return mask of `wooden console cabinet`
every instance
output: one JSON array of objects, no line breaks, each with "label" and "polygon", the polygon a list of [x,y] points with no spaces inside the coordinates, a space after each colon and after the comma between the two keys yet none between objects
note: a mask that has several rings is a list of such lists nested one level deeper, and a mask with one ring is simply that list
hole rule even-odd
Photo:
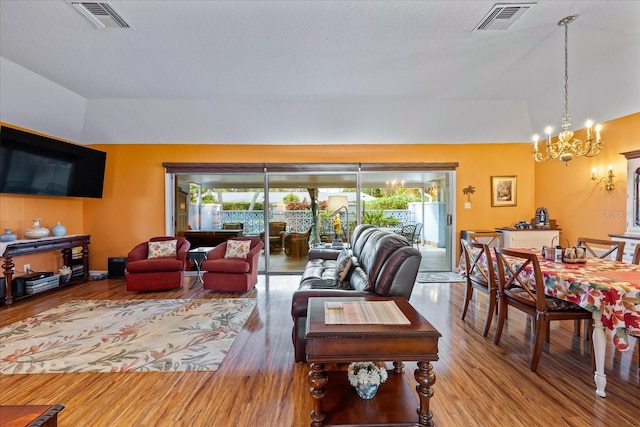
[{"label": "wooden console cabinet", "polygon": [[[13,257],[24,255],[59,250],[63,253],[62,254],[64,265],[71,266],[81,262],[83,267],[83,274],[72,278],[66,283],[60,285],[63,286],[80,282],[87,282],[89,279],[89,253],[88,246],[90,243],[90,235],[70,235],[61,237],[50,237],[33,240],[19,240],[5,244],[0,246],[3,250],[1,254],[3,258],[2,267],[4,272],[5,282],[5,305],[12,305],[14,298],[12,294],[12,284],[13,272],[15,265],[13,261]],[[72,253],[72,248],[81,247],[81,257],[76,259]]]},{"label": "wooden console cabinet", "polygon": [[636,150],[631,152],[621,153],[627,158],[627,177],[626,190],[627,198],[626,221],[626,231],[622,234],[609,234],[612,240],[625,242],[623,258],[623,262],[631,263],[633,255],[636,245],[640,245],[640,150]]},{"label": "wooden console cabinet", "polygon": [[504,228],[495,229],[502,234],[502,242],[504,248],[534,248],[539,250],[543,246],[550,246],[560,244],[559,240],[559,229],[526,229]]}]

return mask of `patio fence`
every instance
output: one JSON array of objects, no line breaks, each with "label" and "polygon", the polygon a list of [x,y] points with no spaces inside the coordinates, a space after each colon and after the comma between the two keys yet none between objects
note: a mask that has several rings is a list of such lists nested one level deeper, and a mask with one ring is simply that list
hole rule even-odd
[{"label": "patio fence", "polygon": [[[198,205],[189,205],[190,220],[189,224],[193,229],[208,230],[214,230],[221,229],[223,223],[244,223],[244,233],[248,235],[257,235],[264,230],[264,210],[238,210],[228,211],[220,210],[218,205],[202,205],[201,214],[197,213]],[[310,209],[300,211],[285,211],[281,213],[269,212],[269,221],[283,221],[287,223],[287,230],[295,232],[304,233],[314,224]],[[399,223],[398,230],[403,224],[415,223],[413,212],[409,210],[384,210],[385,216],[397,219]],[[333,223],[327,212],[320,210],[320,235],[333,234]],[[349,212],[349,229],[352,230],[355,223],[355,212]],[[347,215],[340,211],[341,220],[344,224]],[[196,220],[200,218],[200,223]]]}]

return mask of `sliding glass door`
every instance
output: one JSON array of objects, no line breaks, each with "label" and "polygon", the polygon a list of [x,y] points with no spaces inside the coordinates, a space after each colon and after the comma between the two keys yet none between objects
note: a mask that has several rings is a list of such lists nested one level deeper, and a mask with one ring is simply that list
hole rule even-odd
[{"label": "sliding glass door", "polygon": [[[284,164],[196,164],[165,164],[167,171],[167,232],[179,235],[191,230],[212,231],[240,227],[243,235],[260,238],[266,243],[259,265],[260,272],[300,274],[306,263],[309,248],[321,243],[330,243],[337,238],[347,242],[355,224],[368,223],[400,233],[411,228],[416,229],[410,240],[422,253],[421,271],[449,271],[454,267],[453,224],[454,214],[451,188],[455,188],[455,163],[423,163],[419,164],[316,164],[306,165]],[[340,223],[340,234],[336,236],[336,222]]]},{"label": "sliding glass door", "polygon": [[[334,227],[334,219],[337,214],[342,220],[341,238],[346,240],[348,231],[353,228],[356,218],[355,214],[357,202],[357,167],[340,165],[273,165],[267,169],[267,196],[268,200],[270,241],[268,259],[268,271],[279,273],[298,273],[302,271],[307,261],[309,248],[321,243],[331,243],[335,236]],[[332,219],[331,215],[338,208],[342,208]],[[336,201],[341,205],[337,208],[332,206]]]},{"label": "sliding glass door", "polygon": [[413,233],[412,243],[423,253],[420,271],[450,271],[452,267],[452,214],[450,192],[453,171],[445,170],[424,170],[424,165],[419,165],[412,171],[410,166],[394,165],[362,165],[361,179],[362,207],[362,223],[369,223],[404,234]]}]

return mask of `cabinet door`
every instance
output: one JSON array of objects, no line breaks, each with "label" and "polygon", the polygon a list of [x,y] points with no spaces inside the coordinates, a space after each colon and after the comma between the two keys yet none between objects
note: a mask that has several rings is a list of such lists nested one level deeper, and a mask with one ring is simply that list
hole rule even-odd
[{"label": "cabinet door", "polygon": [[558,241],[559,232],[554,230],[539,230],[531,232],[534,235],[533,248],[540,249],[544,246],[552,246],[560,243]]}]

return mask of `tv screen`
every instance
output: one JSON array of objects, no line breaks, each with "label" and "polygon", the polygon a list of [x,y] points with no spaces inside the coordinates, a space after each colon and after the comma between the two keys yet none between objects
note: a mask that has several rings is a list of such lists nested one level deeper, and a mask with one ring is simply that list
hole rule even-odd
[{"label": "tv screen", "polygon": [[5,193],[46,195],[101,198],[103,190],[106,153],[93,149],[6,127],[0,127],[0,192]]}]

